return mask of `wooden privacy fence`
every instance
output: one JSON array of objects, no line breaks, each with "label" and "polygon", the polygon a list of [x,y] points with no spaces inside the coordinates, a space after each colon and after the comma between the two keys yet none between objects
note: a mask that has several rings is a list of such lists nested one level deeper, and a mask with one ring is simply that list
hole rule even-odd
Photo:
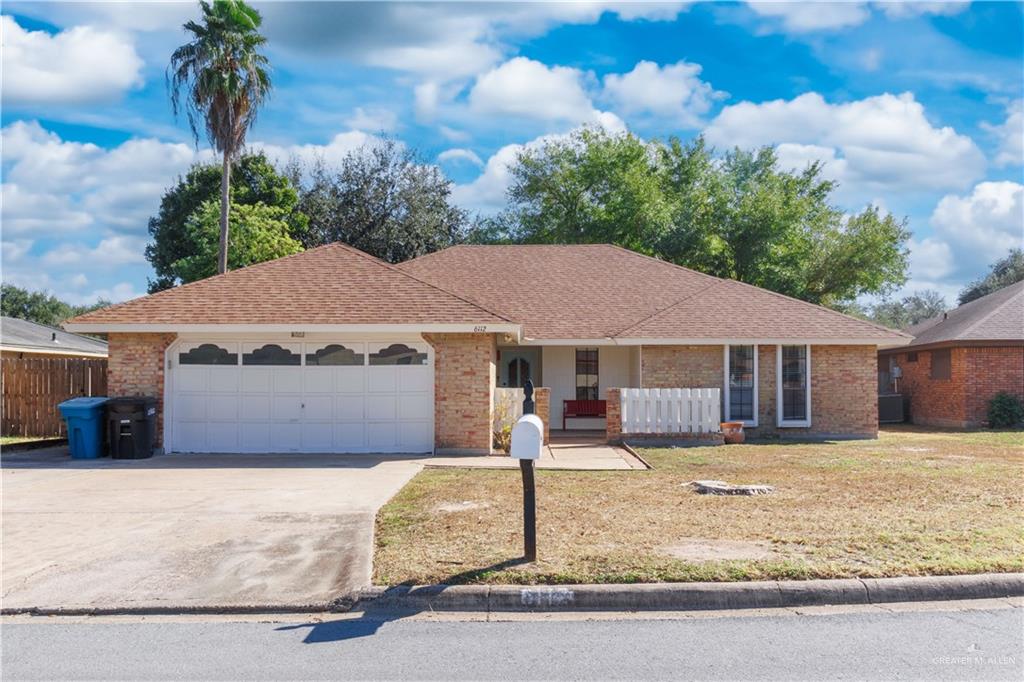
[{"label": "wooden privacy fence", "polygon": [[107,358],[44,357],[6,358],[0,359],[0,376],[2,396],[2,414],[0,420],[3,436],[66,437],[66,428],[56,405],[70,398],[84,396],[102,396],[107,394]]},{"label": "wooden privacy fence", "polygon": [[649,389],[623,388],[620,392],[622,433],[672,434],[677,433],[707,433],[720,431],[720,388],[703,388],[699,389],[677,388]]}]

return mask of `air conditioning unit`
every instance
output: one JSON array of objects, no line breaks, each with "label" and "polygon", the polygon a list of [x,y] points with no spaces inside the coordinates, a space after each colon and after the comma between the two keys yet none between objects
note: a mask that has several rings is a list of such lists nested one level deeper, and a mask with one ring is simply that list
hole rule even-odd
[{"label": "air conditioning unit", "polygon": [[902,394],[878,395],[878,407],[879,423],[901,423],[905,421],[904,404],[904,400]]}]

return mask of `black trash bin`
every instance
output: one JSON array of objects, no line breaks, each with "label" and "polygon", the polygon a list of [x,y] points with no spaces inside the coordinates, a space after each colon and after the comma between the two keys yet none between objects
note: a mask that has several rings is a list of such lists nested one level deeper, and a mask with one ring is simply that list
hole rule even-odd
[{"label": "black trash bin", "polygon": [[111,457],[115,459],[140,459],[153,456],[156,430],[156,398],[143,396],[112,398],[106,404],[108,443]]}]

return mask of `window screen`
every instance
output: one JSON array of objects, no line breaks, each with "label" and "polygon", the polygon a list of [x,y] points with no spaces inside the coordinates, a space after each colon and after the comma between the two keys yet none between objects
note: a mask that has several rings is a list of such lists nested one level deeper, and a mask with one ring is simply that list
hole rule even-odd
[{"label": "window screen", "polygon": [[729,346],[729,418],[733,420],[754,421],[754,409],[755,374],[754,369],[754,345]]},{"label": "window screen", "polygon": [[599,400],[598,391],[599,384],[598,369],[598,349],[594,348],[587,349],[581,348],[576,350],[575,360],[576,368],[576,400]]},{"label": "window screen", "polygon": [[931,352],[931,367],[930,378],[934,380],[949,380],[951,377],[951,356],[949,348],[945,349],[935,350]]},{"label": "window screen", "polygon": [[807,419],[807,346],[782,346],[782,396],[783,420],[787,421],[791,420],[798,421]]}]

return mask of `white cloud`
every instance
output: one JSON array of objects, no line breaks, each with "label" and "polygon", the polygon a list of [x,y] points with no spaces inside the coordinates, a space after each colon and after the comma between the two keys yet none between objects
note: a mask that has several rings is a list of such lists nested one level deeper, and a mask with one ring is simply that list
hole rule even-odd
[{"label": "white cloud", "polygon": [[129,264],[141,264],[145,262],[144,255],[146,238],[118,235],[101,240],[97,246],[93,247],[81,244],[64,243],[48,251],[41,256],[41,262],[48,266],[71,266],[86,263],[93,267],[106,267]]},{"label": "white cloud", "polygon": [[2,203],[1,212],[4,235],[33,235],[41,232],[52,233],[70,232],[86,228],[94,222],[92,216],[87,212],[76,208],[70,197],[58,193],[34,192],[20,185],[11,183],[3,183],[0,187],[0,196]]},{"label": "white cloud", "polygon": [[957,14],[963,11],[969,6],[971,2],[955,2],[951,1],[931,2],[920,2],[902,0],[891,2],[875,2],[873,6],[880,10],[888,17],[892,19],[899,19],[924,15],[940,15],[949,16]]},{"label": "white cloud", "polygon": [[786,30],[794,32],[804,32],[852,27],[861,24],[869,18],[870,13],[865,3],[855,2],[748,2],[749,7],[758,15],[779,20]]},{"label": "white cloud", "polygon": [[5,233],[41,235],[92,230],[116,229],[141,233],[145,231],[147,218],[156,208],[165,189],[196,160],[211,158],[209,152],[197,152],[188,145],[162,142],[154,139],[132,139],[108,150],[92,144],[65,141],[36,122],[16,121],[0,130],[0,142],[3,146],[2,166],[4,175],[2,216]]},{"label": "white cloud", "polygon": [[627,114],[648,114],[672,119],[675,124],[687,127],[696,127],[702,123],[702,118],[710,109],[714,100],[724,97],[726,93],[715,91],[712,86],[699,78],[702,69],[700,65],[683,61],[662,66],[650,61],[639,61],[633,70],[624,74],[607,74],[604,79],[604,96],[613,101],[617,110]]},{"label": "white cloud", "polygon": [[354,130],[374,132],[392,132],[398,127],[398,116],[393,111],[383,108],[369,108],[357,107],[351,116],[345,120],[345,124]]},{"label": "white cloud", "polygon": [[949,127],[934,127],[927,118],[923,107],[910,92],[899,95],[886,94],[841,104],[829,104],[818,93],[808,93],[791,100],[777,100],[761,103],[743,102],[723,109],[706,130],[708,141],[717,146],[751,148],[763,145],[778,145],[780,158],[787,166],[798,168],[813,160],[824,160],[826,175],[841,182],[843,196],[859,201],[883,191],[943,191],[964,189],[983,175],[986,160],[972,140]]},{"label": "white cloud", "polygon": [[561,66],[548,66],[540,62],[523,57],[516,57],[481,75],[469,93],[470,108],[477,114],[510,116],[575,122],[590,119],[593,109],[590,99],[582,85],[583,72],[577,69]]},{"label": "white cloud", "polygon": [[81,273],[77,273],[79,274],[74,275],[69,279],[68,283],[77,289],[83,288],[87,285],[89,281],[87,276]]},{"label": "white cloud", "polygon": [[467,132],[455,129],[444,125],[440,125],[438,130],[445,139],[455,142],[463,142],[471,139],[471,135]]},{"label": "white cloud", "polygon": [[33,247],[34,241],[30,239],[17,239],[13,240],[6,240],[0,241],[0,255],[5,263],[10,262],[15,263],[21,260],[29,251]]},{"label": "white cloud", "polygon": [[1007,107],[1007,118],[1003,124],[996,125],[985,123],[981,124],[982,128],[994,136],[999,145],[994,161],[997,166],[1019,165],[1024,164],[1024,100],[1019,99],[1010,103]]},{"label": "white cloud", "polygon": [[[157,212],[162,195],[194,163],[215,160],[210,150],[195,151],[191,146],[148,138],[131,139],[109,149],[90,144],[67,141],[35,122],[17,121],[0,129],[4,183],[0,186],[0,220],[3,230],[2,260],[4,281],[35,290],[50,291],[69,302],[93,302],[98,296],[118,301],[141,294],[134,285],[123,281],[111,286],[112,277],[124,278],[120,271],[136,274],[141,285],[146,269],[144,258],[148,218]],[[251,145],[276,160],[324,158],[327,162],[336,162],[347,152],[380,139],[361,131],[340,132],[324,145],[311,144],[284,146],[256,142]],[[96,288],[87,291],[86,284],[93,282]]]},{"label": "white cloud", "polygon": [[531,119],[552,124],[569,124],[573,126],[587,124],[600,126],[610,131],[625,130],[625,123],[616,114],[595,108],[583,82],[593,80],[593,75],[574,68],[555,65],[551,66],[523,57],[516,57],[479,76],[469,93],[469,114],[481,118],[496,119],[500,117]]},{"label": "white cloud", "polygon": [[967,196],[947,195],[941,199],[934,210],[930,220],[937,237],[949,243],[956,255],[956,264],[959,269],[981,269],[998,258],[1003,257],[1010,248],[1024,247],[1024,185],[1015,182],[1000,181],[996,182],[980,182]]},{"label": "white cloud", "polygon": [[130,282],[120,282],[110,287],[101,287],[89,290],[85,290],[83,285],[75,283],[81,281],[78,277],[73,277],[61,288],[56,289],[56,295],[67,302],[77,305],[91,304],[101,300],[109,301],[113,303],[121,302],[143,296],[146,292],[136,289],[134,284]]},{"label": "white cloud", "polygon": [[300,12],[286,3],[257,3],[265,18],[264,26],[272,43],[290,50],[317,54],[336,53],[362,63],[422,75],[425,80],[442,81],[456,80],[480,73],[501,60],[511,39],[520,39],[542,34],[558,24],[587,24],[597,22],[605,13],[615,14],[624,21],[661,21],[674,19],[686,7],[686,3],[643,3],[560,2],[556,3],[306,3]]},{"label": "white cloud", "polygon": [[257,142],[248,145],[255,150],[261,150],[273,161],[279,164],[283,164],[294,158],[306,161],[312,161],[322,159],[329,164],[335,164],[339,162],[349,153],[357,149],[374,144],[380,141],[379,137],[360,131],[348,131],[335,135],[326,145],[308,144],[286,146]]},{"label": "white cloud", "polygon": [[475,165],[482,167],[484,164],[481,158],[476,153],[469,149],[463,148],[455,148],[442,151],[437,158],[439,162],[469,162]]},{"label": "white cloud", "polygon": [[121,34],[101,30],[88,26],[78,26],[53,34],[42,31],[26,31],[8,14],[0,17],[3,36],[3,100],[6,105],[56,105],[115,100],[126,90],[142,84],[141,71],[144,62],[136,53],[132,41]]},{"label": "white cloud", "polygon": [[864,23],[872,16],[872,9],[878,10],[889,19],[897,20],[926,15],[952,15],[963,11],[971,3],[967,2],[856,2],[847,0],[839,2],[777,2],[773,0],[753,0],[746,4],[758,15],[778,22],[785,31],[796,33],[835,30],[854,27]]},{"label": "white cloud", "polygon": [[488,159],[484,168],[480,175],[470,183],[457,185],[453,188],[452,197],[455,204],[472,211],[491,213],[501,209],[505,204],[506,192],[512,181],[510,169],[527,145],[519,144],[509,144],[500,149]]},{"label": "white cloud", "polygon": [[954,269],[954,259],[951,247],[944,241],[929,236],[919,241],[913,238],[910,239],[908,246],[910,250],[910,274],[916,279],[921,279],[929,281],[938,281],[950,274]]}]

